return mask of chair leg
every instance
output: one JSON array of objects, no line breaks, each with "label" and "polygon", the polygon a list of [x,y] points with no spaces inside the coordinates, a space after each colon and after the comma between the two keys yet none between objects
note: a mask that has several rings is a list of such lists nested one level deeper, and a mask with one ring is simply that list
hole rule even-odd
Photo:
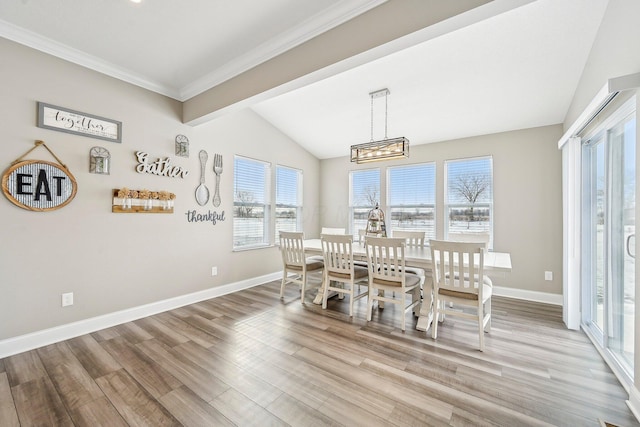
[{"label": "chair leg", "polygon": [[325,275],[323,280],[324,280],[325,285],[323,289],[322,306],[323,310],[327,308],[327,301],[329,290],[328,291],[329,285],[328,287],[329,283],[327,276]]},{"label": "chair leg", "polygon": [[[421,301],[422,297],[421,295],[421,291],[420,287],[417,287],[413,290],[412,295],[412,303],[416,301]],[[415,304],[412,310],[414,317],[418,317],[421,308],[421,304],[420,303],[416,305]]]},{"label": "chair leg", "polygon": [[484,351],[484,319],[483,308],[482,310],[483,305],[484,304],[480,303],[478,309],[478,319],[479,345],[480,351]]},{"label": "chair leg", "polygon": [[439,312],[438,314],[438,309],[440,302],[436,297],[435,299],[434,297],[432,311],[433,309],[433,318],[431,326],[432,330],[431,329],[432,335],[432,339],[437,339],[438,318]]},{"label": "chair leg", "polygon": [[351,284],[351,292],[349,293],[350,297],[350,309],[349,313],[350,317],[353,317],[354,295],[355,297],[354,286],[355,285]]},{"label": "chair leg", "polygon": [[305,298],[305,292],[307,281],[307,276],[305,272],[303,272],[301,276],[302,281],[301,290],[301,303],[304,304]]},{"label": "chair leg", "polygon": [[283,276],[281,284],[280,296],[281,300],[284,296],[284,292],[286,283],[287,274],[287,270],[285,269],[283,273]]},{"label": "chair leg", "polygon": [[371,321],[372,319],[372,315],[374,300],[373,296],[374,294],[375,289],[374,289],[370,287],[367,302],[367,321]]}]

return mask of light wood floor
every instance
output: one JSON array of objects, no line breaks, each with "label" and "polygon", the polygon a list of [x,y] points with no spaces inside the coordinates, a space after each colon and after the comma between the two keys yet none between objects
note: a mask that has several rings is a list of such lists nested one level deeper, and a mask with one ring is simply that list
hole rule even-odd
[{"label": "light wood floor", "polygon": [[403,334],[394,306],[376,311],[372,323],[365,320],[365,299],[358,301],[354,319],[349,321],[347,299],[331,301],[326,311],[311,303],[311,294],[303,307],[294,287],[289,287],[283,302],[279,298],[279,283],[273,283],[167,312],[0,360],[0,426],[190,425],[195,426],[252,425],[439,426],[460,425],[485,426],[599,426],[599,419],[622,426],[638,425],[624,402],[628,396],[583,333],[564,329],[559,307],[499,298],[493,298],[493,330],[486,337],[486,352],[477,352],[477,336],[474,325],[450,317],[442,324],[437,341],[414,329],[415,318]]}]

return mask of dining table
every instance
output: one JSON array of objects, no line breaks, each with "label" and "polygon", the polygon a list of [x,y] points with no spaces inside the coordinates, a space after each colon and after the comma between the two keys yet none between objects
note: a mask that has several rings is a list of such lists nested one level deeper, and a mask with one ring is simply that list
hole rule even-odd
[{"label": "dining table", "polygon": [[[430,327],[433,321],[433,282],[431,278],[432,265],[430,248],[427,246],[420,247],[408,246],[405,249],[405,266],[423,269],[425,273],[425,281],[423,287],[423,299],[420,307],[416,329],[423,331],[427,331]],[[511,271],[512,267],[510,253],[489,251],[484,254],[484,270],[486,275],[490,277],[495,276],[501,276]],[[310,255],[322,255],[322,250],[321,239],[305,239],[303,243],[305,252]],[[354,259],[366,262],[366,248],[364,243],[354,241],[352,247]],[[316,304],[322,304],[322,298],[324,282],[313,302]]]}]

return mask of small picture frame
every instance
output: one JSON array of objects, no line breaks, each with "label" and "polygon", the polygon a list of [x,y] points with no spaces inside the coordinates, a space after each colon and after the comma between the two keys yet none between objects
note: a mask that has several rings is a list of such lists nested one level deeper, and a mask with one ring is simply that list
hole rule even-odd
[{"label": "small picture frame", "polygon": [[38,121],[37,126],[42,128],[99,139],[118,143],[122,143],[122,123],[118,121],[113,120],[41,102],[38,102]]},{"label": "small picture frame", "polygon": [[175,137],[175,155],[182,157],[189,157],[189,140],[187,136],[180,134]]},{"label": "small picture frame", "polygon": [[102,147],[92,147],[90,151],[90,168],[89,172],[96,174],[101,174],[110,175],[110,162],[111,156],[108,150]]}]

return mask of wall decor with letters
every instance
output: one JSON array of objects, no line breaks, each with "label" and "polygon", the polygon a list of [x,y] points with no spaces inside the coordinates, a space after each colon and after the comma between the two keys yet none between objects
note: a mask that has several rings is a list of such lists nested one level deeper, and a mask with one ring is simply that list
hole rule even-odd
[{"label": "wall decor with letters", "polygon": [[105,140],[118,143],[122,143],[122,123],[117,121],[61,107],[48,104],[42,102],[38,102],[38,127],[89,137]]},{"label": "wall decor with letters", "polygon": [[179,166],[172,166],[170,157],[164,158],[159,158],[155,161],[150,161],[148,153],[140,151],[135,152],[138,163],[135,170],[139,173],[146,173],[160,176],[185,178],[190,172]]},{"label": "wall decor with letters", "polygon": [[[49,211],[59,209],[70,203],[76,195],[77,185],[75,178],[67,168],[42,141],[36,141],[35,146],[14,162],[5,172],[2,177],[2,189],[4,194],[12,203],[21,208],[33,211]],[[38,146],[44,146],[60,164],[41,160],[21,160]]]}]

